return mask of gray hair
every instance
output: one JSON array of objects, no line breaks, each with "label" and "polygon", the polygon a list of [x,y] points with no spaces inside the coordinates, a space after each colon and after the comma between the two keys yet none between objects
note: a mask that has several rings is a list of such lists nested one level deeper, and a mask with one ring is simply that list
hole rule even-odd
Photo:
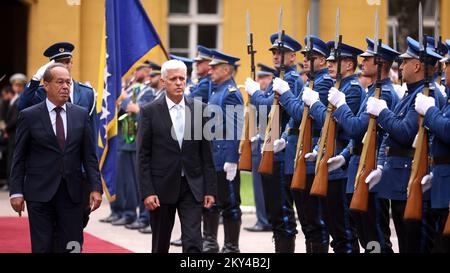
[{"label": "gray hair", "polygon": [[43,80],[46,82],[50,82],[53,78],[52,69],[57,67],[61,67],[69,71],[65,65],[60,63],[54,63],[50,65],[49,65],[45,71],[43,75]]},{"label": "gray hair", "polygon": [[175,70],[179,69],[183,70],[185,75],[187,75],[187,67],[184,62],[177,60],[168,60],[162,64],[161,72],[162,78],[166,79],[168,71],[169,70]]}]

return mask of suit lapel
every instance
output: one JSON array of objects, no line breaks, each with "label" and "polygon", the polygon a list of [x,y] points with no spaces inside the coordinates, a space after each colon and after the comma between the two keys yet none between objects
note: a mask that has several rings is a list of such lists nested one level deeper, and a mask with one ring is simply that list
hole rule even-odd
[{"label": "suit lapel", "polygon": [[67,149],[69,142],[71,138],[69,137],[73,136],[72,130],[73,128],[74,122],[74,118],[72,114],[73,113],[72,110],[73,105],[70,103],[66,103],[66,119],[67,125],[66,123],[67,129],[67,131],[65,143],[65,149]]},{"label": "suit lapel", "polygon": [[194,112],[194,105],[193,100],[185,96],[185,106],[186,104],[185,111],[185,120],[184,135],[182,144],[182,148],[184,146],[186,141],[194,139],[194,131],[195,127],[194,120],[195,119]]},{"label": "suit lapel", "polygon": [[44,127],[48,135],[51,140],[50,142],[59,150],[61,150],[58,144],[56,136],[54,131],[53,130],[49,113],[47,107],[45,99],[41,104],[40,107],[41,113],[40,117]]}]

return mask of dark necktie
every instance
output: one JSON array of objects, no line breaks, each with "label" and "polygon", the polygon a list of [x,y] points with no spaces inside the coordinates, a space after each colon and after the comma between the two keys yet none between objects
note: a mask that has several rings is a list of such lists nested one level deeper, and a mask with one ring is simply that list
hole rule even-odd
[{"label": "dark necktie", "polygon": [[61,107],[55,107],[54,109],[56,113],[56,135],[58,142],[59,145],[62,150],[64,150],[65,146],[65,138],[63,121],[61,116],[60,113],[63,108]]}]

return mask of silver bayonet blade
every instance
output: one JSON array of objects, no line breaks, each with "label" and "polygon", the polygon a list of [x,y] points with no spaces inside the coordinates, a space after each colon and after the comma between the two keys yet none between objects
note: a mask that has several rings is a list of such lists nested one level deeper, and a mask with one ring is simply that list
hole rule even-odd
[{"label": "silver bayonet blade", "polygon": [[307,42],[306,40],[307,46],[307,50],[309,50],[311,46],[310,43],[311,28],[310,19],[310,12],[308,9],[307,18]]},{"label": "silver bayonet blade", "polygon": [[396,52],[397,50],[397,36],[396,38],[397,34],[396,36],[397,23],[395,22],[393,25],[393,48]]},{"label": "silver bayonet blade", "polygon": [[377,53],[378,51],[379,28],[378,24],[379,20],[379,14],[378,7],[376,7],[375,20],[375,25],[374,42],[374,52]]},{"label": "silver bayonet blade", "polygon": [[282,29],[282,13],[283,13],[282,9],[282,5],[280,3],[279,19],[278,34],[278,40],[281,41]]},{"label": "silver bayonet blade", "polygon": [[336,24],[335,37],[335,41],[334,48],[336,49],[338,48],[339,38],[340,32],[339,34],[340,28],[340,8],[338,7],[336,15]]},{"label": "silver bayonet blade", "polygon": [[250,45],[250,17],[249,12],[247,9],[246,16],[246,27],[247,41],[247,45]]},{"label": "silver bayonet blade", "polygon": [[419,4],[418,14],[419,26],[419,36],[418,38],[419,42],[420,50],[426,50],[423,47],[423,24],[422,9],[422,5],[420,1]]},{"label": "silver bayonet blade", "polygon": [[439,15],[439,3],[437,2],[435,2],[435,8],[434,25],[434,46],[436,50],[438,48],[439,30],[439,21],[438,23]]}]

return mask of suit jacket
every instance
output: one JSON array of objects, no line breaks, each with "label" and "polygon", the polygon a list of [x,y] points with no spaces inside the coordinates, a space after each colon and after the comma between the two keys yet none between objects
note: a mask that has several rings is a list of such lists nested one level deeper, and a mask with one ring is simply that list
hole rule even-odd
[{"label": "suit jacket", "polygon": [[16,145],[13,158],[11,178],[11,187],[10,194],[22,193],[27,201],[48,202],[55,194],[63,177],[67,182],[68,191],[73,202],[81,202],[83,190],[81,181],[82,177],[81,165],[83,166],[92,191],[102,192],[95,147],[91,135],[88,112],[81,107],[70,103],[66,103],[67,133],[64,151],[59,146],[51,122],[49,113],[45,101],[19,112],[16,136]]},{"label": "suit jacket", "polygon": [[[137,140],[138,168],[141,195],[142,200],[151,195],[157,195],[162,204],[173,204],[177,202],[180,193],[181,173],[183,168],[186,179],[195,198],[200,203],[205,195],[216,195],[217,183],[212,156],[211,143],[204,137],[202,128],[208,119],[201,117],[201,140],[194,140],[194,126],[195,118],[190,119],[190,125],[187,118],[185,124],[184,140],[181,149],[177,140],[172,138],[172,123],[165,96],[165,94],[153,102],[142,107]],[[190,111],[194,118],[194,108],[203,109],[207,106],[199,101],[185,97],[186,112]]]}]

